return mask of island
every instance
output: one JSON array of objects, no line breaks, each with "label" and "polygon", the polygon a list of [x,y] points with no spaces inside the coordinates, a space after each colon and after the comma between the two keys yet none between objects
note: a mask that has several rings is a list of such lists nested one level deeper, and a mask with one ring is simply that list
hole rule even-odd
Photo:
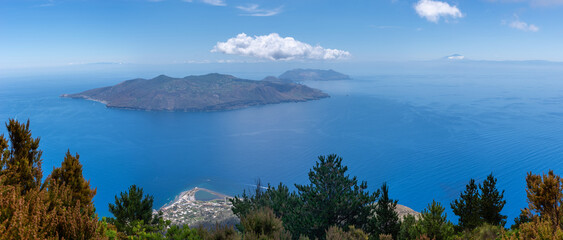
[{"label": "island", "polygon": [[224,74],[213,73],[205,75],[177,78],[161,75],[152,79],[135,79],[122,82],[116,85],[88,90],[80,93],[60,95],[61,97],[68,98],[86,99],[100,102],[111,108],[117,108],[156,111],[185,111],[189,112],[230,110],[243,108],[251,106],[289,102],[300,102],[325,98],[330,96],[320,90],[311,88],[302,84],[283,82],[247,80]]},{"label": "island", "polygon": [[349,76],[335,71],[331,69],[330,70],[308,69],[293,69],[286,72],[282,74],[277,78],[282,82],[292,82],[315,81],[320,81],[341,80],[349,80],[350,78]]}]

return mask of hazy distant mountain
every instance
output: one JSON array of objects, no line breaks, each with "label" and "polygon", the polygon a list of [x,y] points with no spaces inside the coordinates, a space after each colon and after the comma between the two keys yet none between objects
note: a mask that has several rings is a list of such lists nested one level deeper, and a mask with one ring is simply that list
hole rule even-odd
[{"label": "hazy distant mountain", "polygon": [[301,84],[240,79],[230,75],[216,74],[217,73],[198,76],[190,76],[183,78],[174,78],[162,75],[149,80],[143,79],[128,80],[113,86],[94,89],[74,94],[64,94],[60,97],[87,99],[102,102],[108,107],[147,110],[184,111],[212,111],[238,109],[251,106],[287,102],[298,102],[325,98],[330,96],[318,90]]},{"label": "hazy distant mountain", "polygon": [[290,70],[285,72],[278,77],[280,80],[287,81],[297,82],[306,81],[318,81],[339,80],[347,80],[351,78],[349,76],[335,71],[331,69],[330,70],[308,69],[296,69]]},{"label": "hazy distant mountain", "polygon": [[451,55],[444,57],[444,59],[449,60],[464,60],[465,58],[465,56],[458,54],[454,54],[452,55]]}]

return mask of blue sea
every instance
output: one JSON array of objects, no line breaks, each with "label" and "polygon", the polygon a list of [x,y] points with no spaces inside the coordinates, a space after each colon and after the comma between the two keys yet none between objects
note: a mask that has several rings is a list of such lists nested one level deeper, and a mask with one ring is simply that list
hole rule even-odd
[{"label": "blue sea", "polygon": [[[390,195],[402,204],[419,211],[434,199],[447,206],[449,220],[456,221],[449,207],[450,202],[457,198],[471,177],[481,181],[492,172],[498,179],[498,187],[505,190],[506,205],[503,211],[510,223],[526,205],[525,178],[527,172],[540,173],[552,169],[563,175],[563,75],[535,71],[530,73],[480,74],[391,74],[354,77],[349,81],[307,82],[309,86],[321,89],[330,94],[330,98],[310,102],[269,105],[230,111],[193,113],[181,112],[153,112],[105,108],[103,104],[91,101],[59,98],[61,94],[78,92],[96,87],[106,86],[139,76],[115,77],[91,75],[70,76],[6,77],[0,79],[0,122],[15,118],[22,121],[30,119],[33,136],[40,137],[45,176],[56,166],[60,165],[67,150],[79,154],[85,176],[98,191],[94,199],[99,216],[109,216],[107,204],[113,202],[115,195],[135,184],[154,196],[155,208],[164,205],[182,191],[198,186],[233,195],[252,187],[258,178],[264,183],[307,184],[307,172],[313,167],[318,156],[335,153],[342,157],[351,175],[367,182],[370,190],[376,190],[384,181],[390,185]],[[7,133],[3,125],[0,133]]]}]

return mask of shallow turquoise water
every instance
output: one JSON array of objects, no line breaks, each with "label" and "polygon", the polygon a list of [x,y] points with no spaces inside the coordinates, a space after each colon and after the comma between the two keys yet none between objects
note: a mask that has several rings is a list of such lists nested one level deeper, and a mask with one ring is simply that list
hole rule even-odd
[{"label": "shallow turquoise water", "polygon": [[336,153],[342,156],[352,175],[367,181],[370,189],[375,190],[386,180],[389,184],[392,197],[399,199],[399,203],[420,211],[434,198],[446,205],[451,219],[455,221],[448,204],[456,198],[470,178],[483,179],[492,171],[499,180],[499,187],[506,190],[507,204],[504,211],[511,221],[525,205],[525,175],[529,170],[536,173],[552,169],[563,175],[563,76],[556,74],[533,74],[513,75],[398,75],[358,76],[352,81],[316,82],[307,83],[329,93],[332,98],[302,103],[290,103],[256,107],[232,111],[203,113],[155,112],[109,109],[102,104],[85,100],[63,99],[58,95],[114,84],[127,78],[114,79],[89,76],[56,78],[48,77],[0,79],[0,120],[5,122],[9,118],[30,119],[34,136],[40,136],[44,159],[43,170],[47,173],[60,164],[67,149],[80,154],[85,176],[97,190],[95,201],[97,212],[103,216],[108,215],[107,206],[114,196],[132,184],[136,184],[155,197],[155,206],[162,206],[183,190],[198,186],[233,195],[251,187],[257,179],[275,184],[281,181],[288,185],[307,182],[307,173],[318,155]]}]

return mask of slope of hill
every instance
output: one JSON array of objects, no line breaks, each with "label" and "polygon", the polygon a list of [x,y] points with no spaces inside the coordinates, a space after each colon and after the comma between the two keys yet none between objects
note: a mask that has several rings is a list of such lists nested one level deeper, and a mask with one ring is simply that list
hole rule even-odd
[{"label": "slope of hill", "polygon": [[98,88],[74,94],[64,94],[60,97],[77,98],[98,101],[104,103],[107,107],[159,111],[212,111],[237,109],[251,106],[289,102],[299,102],[319,99],[329,97],[327,94],[301,84],[240,79],[233,76],[213,73],[199,76],[190,76],[183,78],[174,78],[162,75],[149,80],[141,79],[128,80],[113,86]]}]

